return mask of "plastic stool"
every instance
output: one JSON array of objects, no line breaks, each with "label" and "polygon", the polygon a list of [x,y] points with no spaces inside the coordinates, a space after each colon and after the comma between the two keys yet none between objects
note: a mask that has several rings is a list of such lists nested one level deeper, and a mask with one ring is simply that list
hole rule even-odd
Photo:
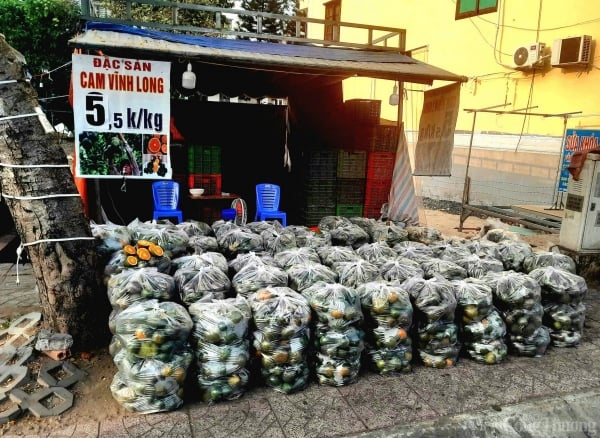
[{"label": "plastic stool", "polygon": [[222,219],[226,221],[232,221],[235,219],[236,215],[236,210],[237,209],[233,208],[222,209],[221,215]]}]

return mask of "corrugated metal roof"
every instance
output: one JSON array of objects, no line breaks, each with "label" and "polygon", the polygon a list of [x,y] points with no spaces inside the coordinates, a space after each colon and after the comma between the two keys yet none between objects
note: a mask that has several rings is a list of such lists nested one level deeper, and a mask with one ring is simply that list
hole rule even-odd
[{"label": "corrugated metal roof", "polygon": [[434,80],[457,82],[465,82],[467,78],[419,61],[405,55],[386,51],[331,48],[303,45],[264,42],[178,34],[110,23],[88,22],[85,31],[69,41],[70,46],[85,49],[100,49],[112,54],[114,52],[141,52],[156,59],[166,59],[176,57],[196,62],[257,70],[345,77],[357,76],[368,77],[415,83],[432,84]]}]

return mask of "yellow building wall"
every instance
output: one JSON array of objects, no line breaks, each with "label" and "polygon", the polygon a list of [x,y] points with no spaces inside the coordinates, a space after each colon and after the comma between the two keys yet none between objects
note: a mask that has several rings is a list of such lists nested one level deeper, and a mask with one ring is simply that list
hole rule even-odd
[{"label": "yellow building wall", "polygon": [[[563,1],[499,0],[498,12],[455,21],[455,1],[429,0],[342,0],[341,21],[402,28],[407,30],[406,49],[411,50],[413,58],[470,78],[461,88],[461,102],[456,131],[471,131],[473,114],[463,110],[484,108],[501,105],[498,109],[505,111],[528,108],[530,112],[549,114],[579,113],[567,119],[567,128],[600,129],[600,53],[595,49],[600,38],[600,1],[578,0]],[[481,132],[561,136],[564,128],[563,117],[551,117],[478,113],[475,130]],[[589,67],[567,68],[551,67],[550,56],[553,40],[586,34],[592,37],[592,59]],[[382,118],[397,120],[397,107],[388,105],[388,99],[393,87],[393,82],[368,78],[351,78],[344,82],[344,99],[361,98],[378,99],[382,101]],[[405,94],[403,120],[408,131],[417,130],[424,91],[432,87],[417,84],[405,83]],[[518,70],[513,67],[513,55],[516,48],[536,42],[545,43],[543,68],[529,70]],[[308,17],[324,18],[324,0],[301,0],[300,7],[308,9]],[[342,28],[341,40],[364,42],[364,35],[361,31]],[[323,26],[309,24],[307,35],[322,38]],[[444,86],[445,82],[436,81],[433,87]]]}]

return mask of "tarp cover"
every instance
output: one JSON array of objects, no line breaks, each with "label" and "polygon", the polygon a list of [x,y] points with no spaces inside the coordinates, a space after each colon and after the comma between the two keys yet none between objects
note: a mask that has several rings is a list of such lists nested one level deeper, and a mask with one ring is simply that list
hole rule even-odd
[{"label": "tarp cover", "polygon": [[74,47],[86,49],[99,49],[107,51],[141,51],[160,58],[171,58],[176,57],[195,63],[210,63],[233,67],[240,67],[281,72],[338,76],[339,80],[352,76],[360,76],[394,80],[398,81],[431,84],[436,80],[455,82],[465,82],[467,78],[430,65],[393,51],[349,49],[231,39],[173,33],[119,24],[99,22],[87,22],[84,32],[70,40],[69,44]]}]

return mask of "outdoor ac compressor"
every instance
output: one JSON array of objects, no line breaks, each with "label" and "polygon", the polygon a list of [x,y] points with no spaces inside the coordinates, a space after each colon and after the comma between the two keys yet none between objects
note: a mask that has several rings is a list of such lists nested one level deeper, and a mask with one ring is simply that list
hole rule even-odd
[{"label": "outdoor ac compressor", "polygon": [[582,253],[600,253],[600,153],[589,152],[584,162],[577,181],[571,174],[569,177],[567,191],[567,197],[560,232],[560,245],[570,250]]}]

